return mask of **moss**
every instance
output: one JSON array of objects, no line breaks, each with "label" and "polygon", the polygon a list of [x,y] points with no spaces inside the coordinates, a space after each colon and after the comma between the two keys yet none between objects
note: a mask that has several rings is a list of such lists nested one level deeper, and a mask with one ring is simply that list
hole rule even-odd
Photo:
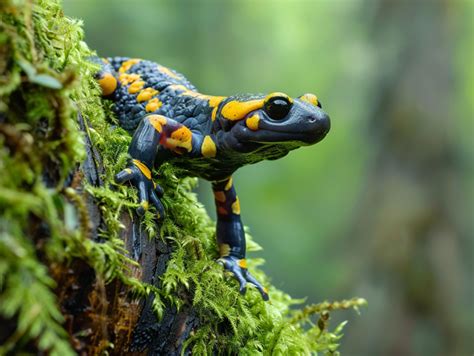
[{"label": "moss", "polygon": [[[165,165],[160,168],[158,181],[166,191],[164,202],[168,217],[158,226],[152,209],[146,214],[141,223],[149,235],[174,247],[159,289],[134,277],[137,264],[129,255],[120,237],[123,213],[132,215],[137,206],[135,202],[136,193],[132,188],[115,186],[110,178],[124,166],[130,135],[115,125],[108,105],[101,102],[97,85],[93,79],[94,65],[84,61],[92,53],[83,41],[81,22],[64,17],[59,1],[53,0],[1,0],[0,5],[0,187],[0,316],[9,321],[14,320],[15,330],[1,337],[0,353],[34,348],[58,355],[73,355],[72,337],[64,328],[65,317],[56,283],[65,268],[74,268],[74,261],[84,261],[95,276],[95,287],[88,300],[97,300],[105,285],[118,280],[129,292],[126,303],[154,294],[153,311],[161,318],[166,307],[192,305],[201,323],[183,345],[197,354],[207,354],[216,348],[224,353],[255,354],[276,354],[322,352],[335,354],[343,324],[329,332],[327,311],[362,306],[366,301],[359,299],[311,306],[299,311],[291,308],[301,302],[270,286],[271,301],[264,303],[256,290],[250,289],[245,297],[240,295],[235,281],[224,274],[216,261],[215,226],[192,192],[196,179],[183,177],[173,166]],[[86,134],[100,154],[104,170],[100,177],[102,185],[95,186],[71,175],[85,158],[84,139],[77,122],[77,109],[87,119]],[[104,222],[97,239],[91,239],[91,224],[86,202],[87,195],[92,196]],[[264,261],[250,258],[248,267],[258,279],[269,285],[268,279],[258,267]],[[103,334],[89,350],[104,351],[113,349],[113,343]],[[259,248],[249,236],[249,251]],[[309,320],[316,313],[315,324]],[[183,292],[192,299],[182,297]]]}]

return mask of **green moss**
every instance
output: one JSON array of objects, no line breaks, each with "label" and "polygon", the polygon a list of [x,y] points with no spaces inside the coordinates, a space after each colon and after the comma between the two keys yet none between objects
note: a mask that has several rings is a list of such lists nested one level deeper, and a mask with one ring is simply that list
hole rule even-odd
[{"label": "green moss", "polygon": [[[191,303],[203,324],[185,341],[185,347],[197,354],[208,354],[216,347],[224,353],[257,354],[301,354],[313,352],[335,353],[343,325],[329,332],[327,310],[356,307],[366,303],[361,299],[311,306],[297,312],[291,306],[302,303],[273,287],[259,267],[263,260],[249,259],[249,267],[254,275],[270,288],[271,302],[263,302],[256,290],[250,289],[245,297],[240,295],[235,281],[224,274],[216,261],[215,226],[192,191],[197,180],[182,177],[174,167],[165,164],[157,173],[166,194],[163,202],[168,214],[159,229],[152,209],[146,213],[142,223],[149,235],[173,245],[174,249],[159,289],[133,278],[129,270],[137,264],[129,257],[119,236],[122,226],[119,218],[124,211],[130,213],[137,208],[135,190],[125,186],[115,187],[112,178],[125,164],[130,135],[114,125],[109,105],[103,106],[97,85],[92,76],[96,67],[83,59],[93,54],[82,41],[83,35],[80,22],[63,16],[59,2],[55,0],[24,1],[18,0],[2,0],[0,4],[0,159],[0,308],[0,316],[6,319],[16,318],[16,330],[0,347],[0,353],[17,350],[32,341],[38,349],[59,355],[74,355],[54,290],[55,282],[51,275],[54,266],[80,259],[95,270],[97,278],[106,282],[119,281],[128,288],[132,297],[142,298],[155,293],[153,309],[160,318],[167,303],[179,307]],[[85,192],[64,187],[72,172],[85,158],[83,136],[78,127],[77,108],[89,122],[86,133],[101,154],[104,168],[101,188],[82,182]],[[92,194],[107,226],[100,231],[101,243],[91,241],[88,212],[85,206],[85,194]],[[182,300],[178,291],[188,290],[193,300]],[[249,250],[260,249],[249,236]],[[319,318],[314,324],[309,321],[314,313]],[[223,323],[229,327],[232,332],[222,332]]]}]

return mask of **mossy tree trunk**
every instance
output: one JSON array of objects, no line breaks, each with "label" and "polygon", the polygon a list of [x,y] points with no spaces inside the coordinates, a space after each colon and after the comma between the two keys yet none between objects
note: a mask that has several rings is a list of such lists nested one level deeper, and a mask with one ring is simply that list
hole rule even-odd
[{"label": "mossy tree trunk", "polygon": [[[69,333],[74,336],[77,351],[91,352],[90,345],[95,345],[92,353],[99,353],[107,349],[111,343],[120,355],[124,350],[139,352],[146,350],[151,354],[179,355],[184,341],[189,335],[190,331],[198,325],[198,320],[189,302],[178,311],[174,305],[166,303],[160,323],[153,309],[153,294],[145,299],[131,301],[127,294],[129,288],[119,281],[106,284],[104,280],[97,277],[94,270],[78,260],[73,263],[74,268],[58,268],[53,272],[58,283],[56,294],[60,296],[59,301],[66,319],[66,324],[70,326]],[[166,244],[163,240],[150,237],[137,214],[132,211],[121,213],[118,219],[122,225],[120,236],[128,255],[139,264],[131,268],[131,275],[150,285],[161,288],[160,279],[166,270],[167,264],[171,257],[172,243]],[[85,178],[88,184],[99,187],[104,186],[100,176],[105,172],[100,154],[87,133],[88,122],[79,113],[78,121],[85,138],[85,146],[86,156],[83,162],[72,175],[81,179],[71,179],[71,184],[78,183],[73,189],[84,193],[84,188],[80,181]],[[87,222],[89,236],[100,243],[101,229],[107,224],[98,204],[91,195],[85,194],[84,222]],[[193,290],[181,290],[183,299],[191,299]],[[65,189],[66,197],[72,191]],[[74,200],[74,193],[69,197]],[[83,330],[91,330],[87,334]]]}]

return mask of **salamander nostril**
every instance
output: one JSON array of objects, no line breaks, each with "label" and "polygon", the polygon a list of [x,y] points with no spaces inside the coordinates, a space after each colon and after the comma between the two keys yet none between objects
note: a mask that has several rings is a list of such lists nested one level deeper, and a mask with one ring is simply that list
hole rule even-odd
[{"label": "salamander nostril", "polygon": [[319,121],[322,128],[326,135],[329,131],[331,126],[330,120],[330,117],[326,114],[323,115],[323,116],[319,118]]},{"label": "salamander nostril", "polygon": [[307,122],[312,125],[313,130],[323,137],[329,132],[330,128],[330,119],[328,115],[324,112],[321,111],[316,114],[307,117]]}]

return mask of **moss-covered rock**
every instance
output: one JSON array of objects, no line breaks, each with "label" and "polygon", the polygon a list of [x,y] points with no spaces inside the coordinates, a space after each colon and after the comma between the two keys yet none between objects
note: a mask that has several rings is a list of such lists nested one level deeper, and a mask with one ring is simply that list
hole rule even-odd
[{"label": "moss-covered rock", "polygon": [[[289,308],[301,302],[270,286],[268,279],[258,268],[263,260],[249,259],[249,267],[257,278],[270,287],[271,302],[263,302],[258,292],[252,289],[245,296],[241,296],[234,280],[225,276],[215,260],[217,256],[214,225],[192,191],[196,179],[183,177],[174,167],[165,164],[159,171],[159,182],[165,190],[166,219],[158,225],[152,210],[141,219],[136,216],[135,192],[132,188],[115,186],[111,179],[125,164],[130,136],[116,125],[108,107],[101,102],[98,88],[93,78],[95,67],[86,60],[92,53],[84,42],[80,22],[64,16],[57,0],[1,0],[0,5],[0,342],[0,353],[43,350],[58,355],[71,355],[77,352],[98,353],[122,353],[132,345],[139,351],[145,348],[158,353],[154,340],[165,332],[180,343],[169,346],[168,351],[201,354],[218,353],[263,354],[307,354],[317,351],[335,353],[342,326],[328,332],[328,310],[357,307],[365,303],[362,299],[309,306],[299,311]],[[249,251],[260,248],[249,237]],[[318,322],[311,323],[310,318],[314,313]],[[173,334],[170,329],[183,327]]]}]

